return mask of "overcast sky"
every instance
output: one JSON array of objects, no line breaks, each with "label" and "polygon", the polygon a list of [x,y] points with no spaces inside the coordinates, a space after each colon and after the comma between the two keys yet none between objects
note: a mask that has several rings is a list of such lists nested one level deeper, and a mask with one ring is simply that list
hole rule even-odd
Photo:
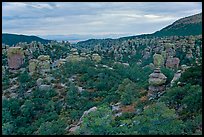
[{"label": "overcast sky", "polygon": [[113,34],[134,35],[148,33],[152,33],[172,23],[176,20],[183,17],[195,14],[202,12],[202,2],[169,2],[171,3],[163,2],[105,2],[45,2],[47,3],[39,2],[41,3],[33,2],[19,2],[15,3],[3,2],[2,5],[2,33],[11,33],[31,35],[58,35],[81,34],[92,34],[96,35]]}]

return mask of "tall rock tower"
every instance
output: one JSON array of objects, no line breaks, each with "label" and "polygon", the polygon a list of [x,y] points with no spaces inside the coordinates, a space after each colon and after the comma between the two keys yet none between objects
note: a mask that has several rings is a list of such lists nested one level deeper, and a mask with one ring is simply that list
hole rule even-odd
[{"label": "tall rock tower", "polygon": [[19,69],[24,62],[24,52],[22,48],[20,47],[10,47],[9,49],[8,47],[7,53],[8,61],[8,65],[10,69],[14,69],[15,70]]},{"label": "tall rock tower", "polygon": [[149,91],[148,95],[149,97],[153,97],[154,98],[158,96],[159,94],[160,93],[165,90],[165,83],[167,78],[162,72],[161,74],[160,68],[156,68],[153,73],[152,72],[149,76]]}]

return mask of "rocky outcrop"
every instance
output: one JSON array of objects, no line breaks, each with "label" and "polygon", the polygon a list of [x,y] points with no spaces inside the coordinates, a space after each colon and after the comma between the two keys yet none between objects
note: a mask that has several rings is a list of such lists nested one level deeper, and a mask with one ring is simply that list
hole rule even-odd
[{"label": "rocky outcrop", "polygon": [[29,71],[32,75],[33,74],[37,72],[37,68],[39,61],[36,59],[32,59],[30,60],[29,61],[29,67],[28,65]]},{"label": "rocky outcrop", "polygon": [[153,60],[155,67],[160,67],[164,65],[164,59],[162,55],[158,54],[155,53],[153,56]]},{"label": "rocky outcrop", "polygon": [[38,61],[38,63],[37,70],[39,74],[43,74],[44,76],[45,73],[49,73],[50,71],[51,65],[50,56],[46,55],[40,55],[38,58],[39,63]]},{"label": "rocky outcrop", "polygon": [[69,62],[74,62],[81,61],[79,55],[75,53],[73,54],[72,54],[67,57],[66,56],[66,61]]},{"label": "rocky outcrop", "polygon": [[38,78],[36,82],[38,87],[43,83],[43,79],[42,78]]},{"label": "rocky outcrop", "polygon": [[22,48],[20,47],[11,47],[7,50],[8,64],[9,68],[12,69],[16,70],[19,69],[24,62],[24,52]]},{"label": "rocky outcrop", "polygon": [[181,66],[182,72],[184,72],[189,68],[191,67],[189,66],[188,66],[184,64],[182,65]]},{"label": "rocky outcrop", "polygon": [[186,58],[191,59],[189,58],[193,58],[192,50],[190,49],[187,51]]},{"label": "rocky outcrop", "polygon": [[176,52],[175,49],[175,45],[171,43],[165,43],[164,48],[165,46],[166,56],[167,58],[171,56],[175,56]]},{"label": "rocky outcrop", "polygon": [[167,58],[166,63],[166,67],[169,68],[170,68],[174,69],[179,67],[180,59],[175,57],[170,56],[172,57]]},{"label": "rocky outcrop", "polygon": [[52,68],[60,67],[61,66],[66,63],[66,59],[58,59],[60,60],[56,60],[56,61],[52,63]]},{"label": "rocky outcrop", "polygon": [[92,60],[98,63],[99,62],[101,61],[101,57],[97,54],[93,54],[92,56]]},{"label": "rocky outcrop", "polygon": [[150,58],[151,54],[151,52],[150,48],[146,48],[144,49],[143,58],[146,59]]},{"label": "rocky outcrop", "polygon": [[5,66],[2,66],[2,78],[5,74]]},{"label": "rocky outcrop", "polygon": [[157,93],[165,90],[165,83],[167,78],[162,72],[161,74],[160,68],[156,68],[153,73],[149,75],[149,91],[148,95],[149,97],[152,96],[156,96],[159,94]]},{"label": "rocky outcrop", "polygon": [[93,107],[89,109],[90,110],[84,111],[84,112],[78,123],[75,125],[70,126],[71,128],[70,127],[69,132],[73,132],[80,128],[80,124],[83,122],[83,118],[89,114],[91,112],[93,112],[97,110],[97,107]]},{"label": "rocky outcrop", "polygon": [[196,53],[199,58],[200,56],[200,51],[201,51],[199,46],[197,46],[196,49]]},{"label": "rocky outcrop", "polygon": [[174,75],[174,76],[171,82],[171,85],[172,87],[175,82],[176,81],[181,77],[181,70],[178,70]]},{"label": "rocky outcrop", "polygon": [[32,75],[35,74],[45,75],[50,72],[51,68],[51,64],[50,57],[47,55],[40,55],[37,59],[33,59],[29,60],[29,66],[28,66],[30,74]]},{"label": "rocky outcrop", "polygon": [[71,49],[71,53],[67,58],[66,56],[66,61],[69,62],[76,62],[84,60],[86,60],[86,58],[87,58],[85,53],[82,53],[80,56],[79,53],[78,54],[77,49],[73,48]]}]

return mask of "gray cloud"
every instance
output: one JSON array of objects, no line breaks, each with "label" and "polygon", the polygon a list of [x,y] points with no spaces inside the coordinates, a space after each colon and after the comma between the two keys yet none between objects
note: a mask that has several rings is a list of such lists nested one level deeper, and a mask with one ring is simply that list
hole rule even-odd
[{"label": "gray cloud", "polygon": [[45,2],[40,3],[34,2],[22,2],[14,3],[4,2],[2,5],[2,32],[15,33],[34,35],[58,35],[81,34],[96,34],[94,35],[114,34],[135,35],[145,33],[151,33],[160,29],[172,23],[179,18],[202,12],[202,2],[169,2],[171,3],[163,2],[151,2],[147,3],[137,2],[89,2]]}]

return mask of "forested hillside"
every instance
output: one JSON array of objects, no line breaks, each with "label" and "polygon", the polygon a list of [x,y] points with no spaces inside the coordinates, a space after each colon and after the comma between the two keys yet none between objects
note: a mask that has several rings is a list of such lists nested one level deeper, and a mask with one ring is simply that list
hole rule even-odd
[{"label": "forested hillside", "polygon": [[8,34],[2,34],[2,43],[6,44],[10,46],[15,45],[20,42],[24,42],[31,43],[33,41],[41,42],[42,44],[46,44],[52,41],[48,40],[46,40],[38,37],[36,36],[28,36],[24,35]]},{"label": "forested hillside", "polygon": [[181,36],[198,35],[202,34],[202,13],[201,13],[199,14],[198,14],[191,16],[183,18],[166,27],[161,30],[154,33],[152,34],[155,36],[175,36],[173,35]]}]

